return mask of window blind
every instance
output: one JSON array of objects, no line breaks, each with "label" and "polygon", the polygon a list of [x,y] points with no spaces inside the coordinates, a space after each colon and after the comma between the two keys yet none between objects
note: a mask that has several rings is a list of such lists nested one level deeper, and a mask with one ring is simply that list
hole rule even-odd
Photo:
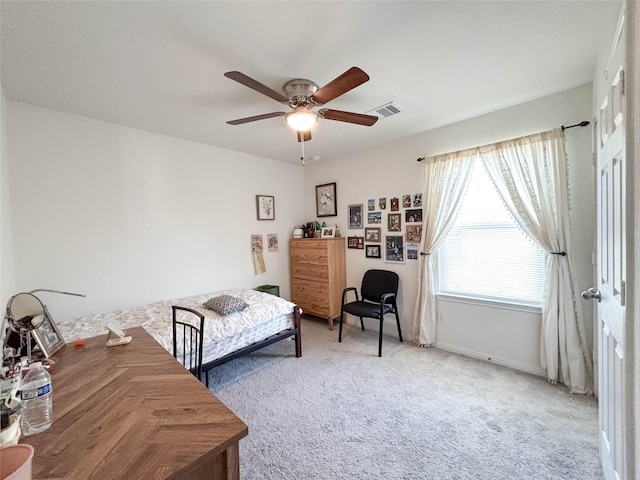
[{"label": "window blind", "polygon": [[436,289],[437,293],[537,306],[541,305],[545,274],[545,253],[524,234],[504,205],[479,158],[475,165],[462,205],[455,222],[440,248],[436,252]]}]

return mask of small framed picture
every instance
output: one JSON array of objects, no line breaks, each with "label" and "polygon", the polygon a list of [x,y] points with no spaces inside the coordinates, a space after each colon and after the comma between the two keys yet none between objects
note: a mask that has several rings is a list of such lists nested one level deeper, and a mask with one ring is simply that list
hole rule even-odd
[{"label": "small framed picture", "polygon": [[367,258],[381,258],[381,245],[366,245],[365,250],[365,254]]},{"label": "small framed picture", "polygon": [[268,251],[271,252],[277,252],[279,251],[279,247],[278,236],[277,234],[267,234],[267,239]]},{"label": "small framed picture", "polygon": [[402,204],[403,208],[410,208],[412,204],[411,196],[410,194],[406,194],[402,196]]},{"label": "small framed picture", "polygon": [[316,186],[316,205],[317,217],[337,216],[336,182]]},{"label": "small framed picture", "polygon": [[416,243],[409,243],[409,241],[408,240],[407,247],[407,259],[412,260],[417,260],[418,258],[418,244]]},{"label": "small framed picture", "polygon": [[420,193],[415,193],[413,199],[413,207],[422,207],[422,194]]},{"label": "small framed picture", "polygon": [[335,237],[335,227],[331,226],[329,227],[322,227],[321,232],[321,238],[331,238]]},{"label": "small framed picture", "polygon": [[363,249],[364,247],[364,237],[356,236],[349,236],[347,240],[347,247],[351,249]]},{"label": "small framed picture", "polygon": [[369,199],[367,203],[368,207],[368,211],[374,211],[375,209],[375,199]]},{"label": "small framed picture", "polygon": [[408,223],[415,223],[422,222],[422,209],[408,209],[406,210],[405,211],[405,221]]},{"label": "small framed picture", "polygon": [[388,231],[393,232],[401,232],[401,213],[392,213],[388,214]]},{"label": "small framed picture", "polygon": [[405,263],[405,243],[403,235],[386,235],[385,238],[385,256],[384,261],[390,263]]},{"label": "small framed picture", "polygon": [[391,205],[390,210],[393,211],[398,211],[399,209],[399,199],[396,197],[392,198],[391,199]]},{"label": "small framed picture", "polygon": [[36,329],[31,332],[34,339],[46,358],[48,358],[59,350],[65,346],[65,342],[58,328],[52,319],[48,310],[45,305],[45,318],[42,324]]},{"label": "small framed picture", "polygon": [[256,199],[257,217],[258,220],[275,220],[275,201],[274,196],[260,195],[256,195]]},{"label": "small framed picture", "polygon": [[379,209],[381,210],[385,210],[386,208],[387,201],[386,197],[381,197],[383,198],[379,198]]},{"label": "small framed picture", "polygon": [[375,212],[368,212],[368,216],[367,223],[370,224],[381,224],[382,222],[382,214],[379,210]]},{"label": "small framed picture", "polygon": [[420,242],[421,238],[422,230],[422,225],[406,225],[406,239],[408,243],[416,243]]},{"label": "small framed picture", "polygon": [[367,242],[375,242],[377,243],[381,242],[381,228],[377,227],[367,227],[369,228],[365,228],[365,238]]},{"label": "small framed picture", "polygon": [[353,204],[348,206],[349,214],[349,224],[348,229],[361,229],[363,224],[363,204]]}]

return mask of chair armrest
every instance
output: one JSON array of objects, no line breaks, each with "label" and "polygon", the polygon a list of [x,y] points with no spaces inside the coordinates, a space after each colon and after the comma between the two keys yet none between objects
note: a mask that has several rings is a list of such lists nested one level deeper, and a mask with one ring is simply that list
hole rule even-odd
[{"label": "chair armrest", "polygon": [[342,295],[342,301],[341,305],[344,307],[346,294],[350,291],[354,291],[355,293],[356,300],[359,301],[359,298],[357,290],[355,287],[348,287],[344,289]]},{"label": "chair armrest", "polygon": [[386,303],[389,299],[393,299],[395,300],[396,295],[393,293],[385,293],[387,294],[383,294],[380,301],[381,303],[382,304]]}]

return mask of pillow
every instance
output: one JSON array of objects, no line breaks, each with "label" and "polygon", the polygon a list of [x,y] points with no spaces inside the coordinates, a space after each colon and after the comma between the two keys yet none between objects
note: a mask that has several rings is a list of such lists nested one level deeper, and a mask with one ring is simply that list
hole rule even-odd
[{"label": "pillow", "polygon": [[221,315],[226,315],[240,311],[248,307],[248,304],[241,299],[230,295],[220,295],[222,296],[215,297],[208,300],[205,303],[201,304],[206,308],[214,311]]}]

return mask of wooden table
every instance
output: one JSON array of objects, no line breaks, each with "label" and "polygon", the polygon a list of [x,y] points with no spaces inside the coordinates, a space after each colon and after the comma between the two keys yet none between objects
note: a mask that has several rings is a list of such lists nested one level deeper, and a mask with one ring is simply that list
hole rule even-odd
[{"label": "wooden table", "polygon": [[34,436],[22,437],[21,442],[34,446],[33,478],[37,480],[52,479],[128,479],[171,479],[216,479],[239,480],[239,440],[248,434],[248,427],[200,382],[182,366],[140,326],[126,331],[133,339],[129,345],[106,347],[107,335],[88,339],[84,348],[69,344],[53,356],[59,361],[50,370],[53,386],[53,423],[50,429]]}]

